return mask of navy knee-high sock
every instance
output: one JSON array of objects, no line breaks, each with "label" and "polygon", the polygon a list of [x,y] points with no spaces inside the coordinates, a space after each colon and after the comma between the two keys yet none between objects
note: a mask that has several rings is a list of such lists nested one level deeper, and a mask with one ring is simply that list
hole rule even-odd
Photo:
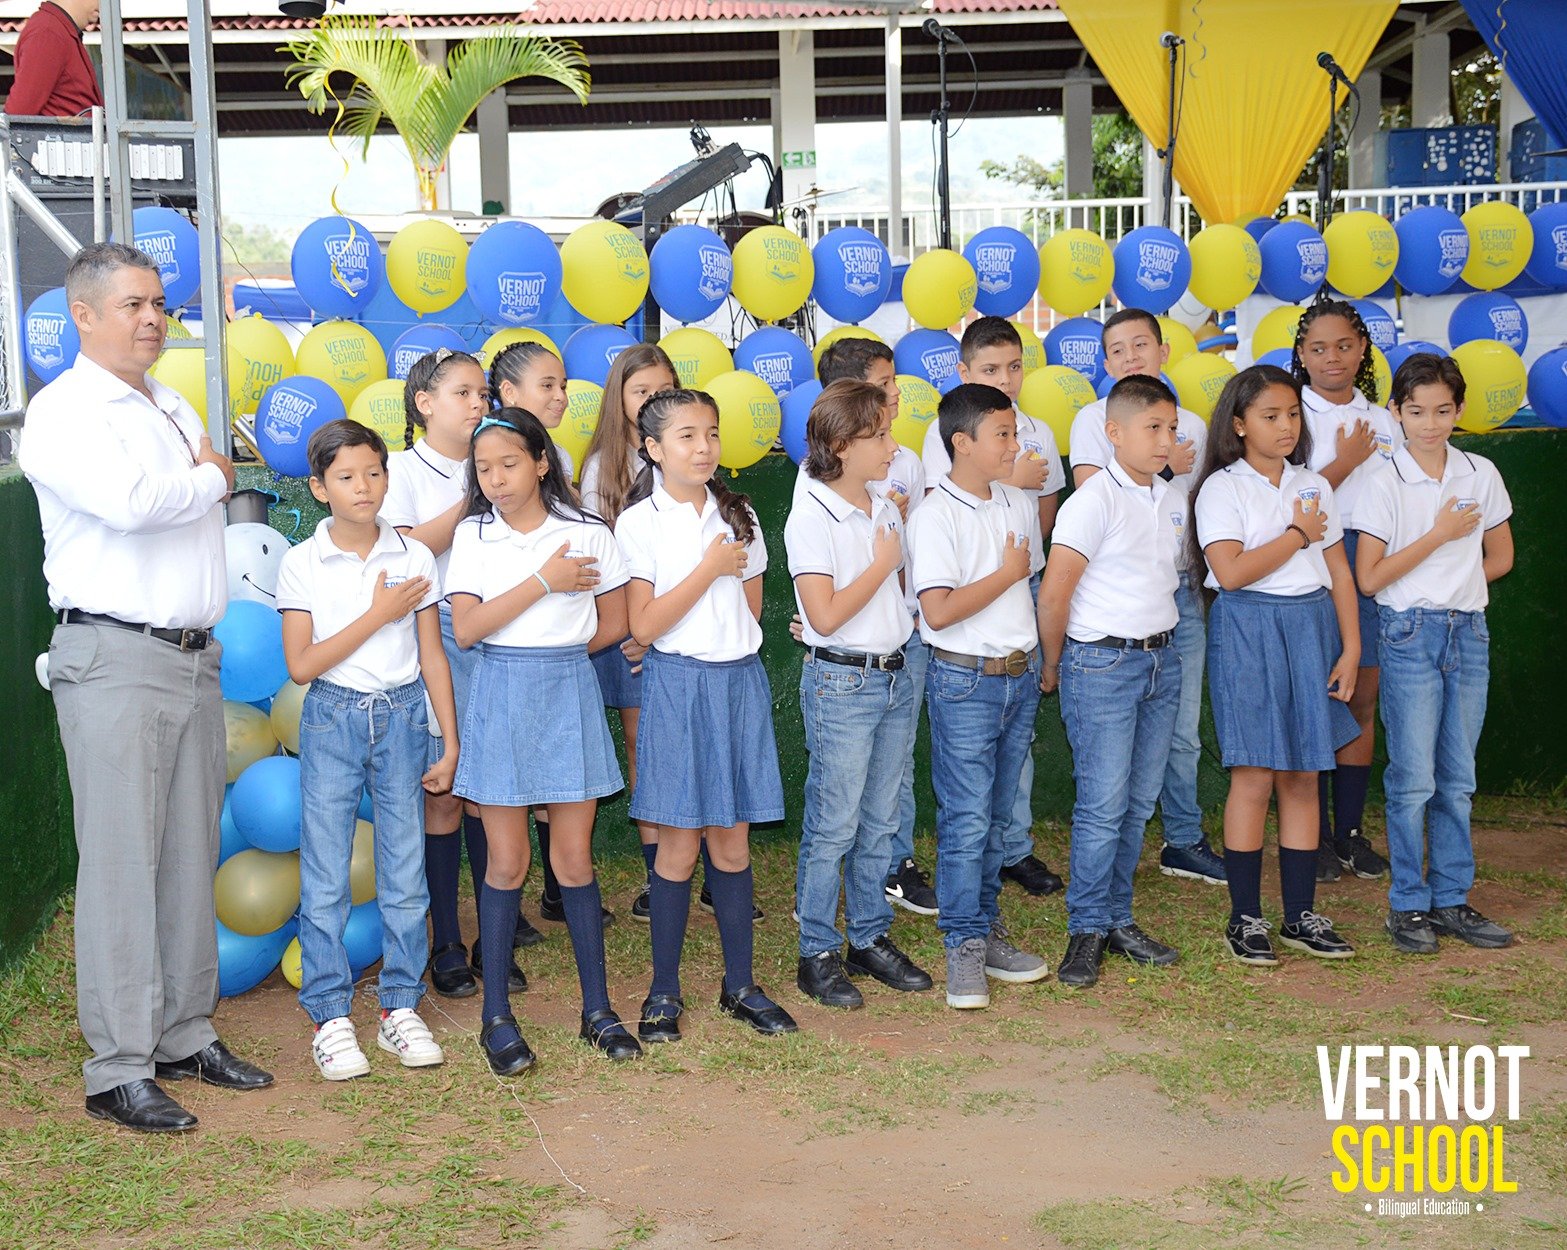
[{"label": "navy knee-high sock", "polygon": [[753,984],[753,923],[754,889],[752,868],[748,866],[737,872],[726,872],[709,865],[706,879],[711,895],[725,963],[724,987],[731,995]]},{"label": "navy knee-high sock", "polygon": [[1299,923],[1301,914],[1313,909],[1316,880],[1315,868],[1319,852],[1294,849],[1281,846],[1279,852],[1281,887],[1285,924],[1292,925]]},{"label": "navy knee-high sock", "polygon": [[550,858],[550,825],[548,819],[536,811],[534,815],[534,819],[539,848],[539,856],[543,877],[543,885],[541,897],[554,901],[561,900],[561,886],[555,875]]},{"label": "navy knee-high sock", "polygon": [[657,843],[644,843],[641,847],[646,869],[647,881],[651,885],[658,848]]},{"label": "navy knee-high sock", "polygon": [[653,973],[650,993],[679,995],[681,991],[679,973],[683,943],[688,923],[691,898],[691,880],[673,881],[663,878],[655,869],[650,875],[650,937]]},{"label": "navy knee-high sock", "polygon": [[476,914],[479,912],[488,860],[486,831],[481,816],[465,814],[462,819],[462,831],[467,853],[475,902]]},{"label": "navy knee-high sock", "polygon": [[607,990],[601,891],[596,879],[584,886],[576,887],[561,886],[561,898],[569,937],[572,945],[581,990],[584,1017],[610,1006]]},{"label": "navy knee-high sock", "polygon": [[[429,897],[429,911],[432,923],[432,951],[448,945],[462,943],[457,913],[457,904],[461,843],[455,832],[447,834],[425,836],[425,868]],[[454,957],[446,957],[451,962],[456,962]]]},{"label": "navy knee-high sock", "polygon": [[1371,770],[1369,766],[1339,764],[1332,774],[1334,839],[1340,844],[1345,843],[1351,835],[1358,834],[1363,820]]},{"label": "navy knee-high sock", "polygon": [[483,980],[483,1018],[487,1020],[511,1014],[507,971],[510,967],[521,889],[497,889],[486,882],[482,887],[482,904],[480,908],[480,941],[486,975]]},{"label": "navy knee-high sock", "polygon": [[1328,846],[1332,839],[1332,815],[1335,809],[1333,780],[1336,776],[1336,769],[1318,773],[1319,823],[1319,846]]},{"label": "navy knee-high sock", "polygon": [[1260,888],[1262,864],[1262,851],[1239,851],[1226,846],[1224,850],[1224,861],[1232,908],[1230,920],[1231,924],[1239,924],[1244,916],[1262,918]]}]

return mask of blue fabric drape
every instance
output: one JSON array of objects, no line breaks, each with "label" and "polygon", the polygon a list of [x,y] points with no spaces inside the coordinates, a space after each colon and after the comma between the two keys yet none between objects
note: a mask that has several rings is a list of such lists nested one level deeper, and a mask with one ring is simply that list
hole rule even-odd
[{"label": "blue fabric drape", "polygon": [[1465,11],[1493,54],[1501,60],[1505,70],[1546,129],[1556,147],[1567,146],[1567,14],[1567,3],[1562,0],[1462,0]]}]

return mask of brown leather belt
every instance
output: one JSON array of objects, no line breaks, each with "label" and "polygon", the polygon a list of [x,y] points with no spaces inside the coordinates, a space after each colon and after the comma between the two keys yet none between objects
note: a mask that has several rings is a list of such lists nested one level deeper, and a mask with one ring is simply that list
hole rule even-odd
[{"label": "brown leather belt", "polygon": [[1031,648],[1027,651],[1015,650],[1004,657],[984,657],[949,651],[935,646],[931,651],[935,658],[961,667],[978,670],[982,675],[1020,677],[1026,672],[1038,648]]}]

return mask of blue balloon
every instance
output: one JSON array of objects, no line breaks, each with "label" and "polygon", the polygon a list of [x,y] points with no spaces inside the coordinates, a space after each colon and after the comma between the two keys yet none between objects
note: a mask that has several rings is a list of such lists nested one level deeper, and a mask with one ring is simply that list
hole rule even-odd
[{"label": "blue balloon", "polygon": [[247,600],[232,600],[213,633],[223,648],[220,664],[220,687],[224,699],[246,703],[268,692],[276,692],[289,677],[282,644],[281,614],[269,605]]},{"label": "blue balloon", "polygon": [[886,300],[892,285],[892,262],[887,247],[874,235],[860,227],[844,226],[826,232],[811,251],[815,270],[811,295],[826,313],[838,322],[859,323],[876,311]]},{"label": "blue balloon", "polygon": [[490,226],[471,243],[466,262],[467,293],[486,318],[506,326],[534,324],[550,311],[562,282],[562,261],[553,240],[538,227],[522,221],[500,221]]},{"label": "blue balloon", "polygon": [[635,337],[622,327],[613,325],[590,324],[572,334],[563,347],[564,361],[567,377],[574,380],[591,381],[603,387],[615,358],[622,350],[637,343]]},{"label": "blue balloon", "polygon": [[1426,341],[1416,340],[1407,340],[1396,345],[1384,353],[1390,369],[1396,374],[1399,367],[1411,356],[1417,354],[1432,354],[1442,358],[1448,354],[1442,347]]},{"label": "blue balloon", "polygon": [[80,336],[68,308],[64,288],[60,287],[45,292],[37,297],[28,308],[24,320],[23,333],[27,363],[40,380],[47,384],[73,365],[80,350]]},{"label": "blue balloon", "polygon": [[1267,365],[1274,366],[1289,372],[1292,364],[1293,352],[1291,348],[1275,348],[1265,353],[1254,361],[1254,365]]},{"label": "blue balloon", "polygon": [[300,844],[301,808],[301,765],[297,758],[285,755],[263,757],[246,768],[235,782],[230,801],[236,827],[247,842],[257,849],[273,852],[297,851]]},{"label": "blue balloon", "polygon": [[946,331],[920,328],[905,334],[894,347],[895,373],[922,378],[944,394],[958,384],[959,341]]},{"label": "blue balloon", "polygon": [[1097,398],[1102,399],[1106,398],[1109,392],[1118,380],[1107,373],[1105,373],[1095,385],[1095,389]]},{"label": "blue balloon", "polygon": [[[296,375],[273,385],[262,395],[254,419],[257,448],[266,464],[277,473],[290,477],[308,477],[310,471],[306,451],[310,436],[323,425],[346,416],[343,400],[326,381],[304,375]],[[256,696],[274,693],[282,681]]]},{"label": "blue balloon", "polygon": [[1360,314],[1370,336],[1371,344],[1385,353],[1398,342],[1397,322],[1387,310],[1370,298],[1362,298],[1349,301]]},{"label": "blue balloon", "polygon": [[1529,403],[1542,423],[1555,428],[1567,428],[1567,345],[1553,349],[1540,356],[1529,369],[1527,391]]},{"label": "blue balloon", "polygon": [[297,292],[316,313],[324,318],[354,318],[363,313],[385,283],[385,266],[379,243],[365,226],[347,217],[323,217],[308,225],[296,239],[291,256],[291,272]]},{"label": "blue balloon", "polygon": [[231,799],[233,787],[233,782],[225,786],[225,797],[220,816],[220,848],[219,861],[220,865],[241,850],[250,849],[250,845],[239,831],[233,819]]},{"label": "blue balloon", "polygon": [[1037,249],[1026,235],[1010,226],[992,226],[978,232],[963,248],[963,254],[975,270],[977,278],[975,310],[983,315],[1011,317],[1028,304],[1036,295],[1040,276],[1040,263]]},{"label": "blue balloon", "polygon": [[1157,314],[1165,313],[1185,293],[1191,274],[1191,260],[1184,241],[1172,231],[1161,226],[1149,225],[1133,230],[1117,243],[1113,251],[1114,268],[1113,291],[1124,307],[1141,309]]},{"label": "blue balloon", "polygon": [[1323,236],[1313,227],[1302,222],[1281,222],[1265,234],[1259,244],[1261,256],[1261,286],[1270,295],[1291,304],[1303,303],[1321,288],[1326,278],[1328,252]]},{"label": "blue balloon", "polygon": [[1469,256],[1469,237],[1460,217],[1449,209],[1434,205],[1425,205],[1402,214],[1393,223],[1399,246],[1399,255],[1394,270],[1395,281],[1410,293],[1429,296],[1447,292],[1459,278]]},{"label": "blue balloon", "polygon": [[1103,324],[1096,319],[1082,316],[1061,321],[1049,331],[1043,342],[1047,364],[1062,365],[1075,369],[1097,385],[1098,380],[1105,375],[1102,339]]},{"label": "blue balloon", "polygon": [[1279,223],[1278,219],[1270,216],[1263,216],[1259,215],[1246,222],[1243,227],[1256,243],[1260,243],[1263,237]]},{"label": "blue balloon", "polygon": [[247,992],[263,982],[277,967],[285,950],[297,934],[298,921],[294,918],[271,934],[256,936],[237,934],[215,919],[217,943],[220,997],[232,997]]},{"label": "blue balloon", "polygon": [[807,449],[807,425],[811,408],[824,389],[820,381],[810,380],[794,388],[781,402],[781,412],[780,441],[785,452],[797,466],[803,462]]},{"label": "blue balloon", "polygon": [[674,227],[656,240],[650,255],[650,293],[661,308],[679,321],[689,323],[706,319],[725,303],[733,282],[733,259],[729,248],[720,236],[706,227],[689,224]]},{"label": "blue balloon", "polygon": [[170,208],[147,206],[133,210],[133,238],[136,247],[156,262],[163,285],[167,309],[172,310],[185,306],[199,290],[199,237],[196,227],[182,214]]},{"label": "blue balloon", "polygon": [[347,955],[352,975],[356,980],[372,965],[382,958],[383,930],[378,901],[373,898],[364,903],[351,907],[343,935],[343,945]]},{"label": "blue balloon", "polygon": [[751,371],[766,381],[780,401],[793,391],[816,376],[812,354],[797,334],[776,326],[764,326],[754,331],[738,344],[733,354],[736,369]]},{"label": "blue balloon", "polygon": [[389,376],[399,380],[405,380],[412,366],[423,356],[443,348],[456,352],[468,352],[469,346],[463,336],[447,326],[430,321],[412,326],[397,337],[387,357]]},{"label": "blue balloon", "polygon": [[1454,348],[1466,342],[1482,339],[1496,340],[1522,354],[1528,341],[1528,323],[1522,307],[1516,300],[1500,292],[1481,292],[1464,297],[1450,315],[1448,327],[1449,345]]},{"label": "blue balloon", "polygon": [[1533,230],[1533,243],[1530,257],[1525,266],[1525,273],[1535,281],[1552,290],[1567,289],[1567,200],[1541,204],[1528,217]]}]

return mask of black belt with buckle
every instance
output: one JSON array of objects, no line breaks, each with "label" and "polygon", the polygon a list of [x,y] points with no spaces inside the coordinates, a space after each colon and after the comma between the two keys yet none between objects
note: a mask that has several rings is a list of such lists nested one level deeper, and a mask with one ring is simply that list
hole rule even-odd
[{"label": "black belt with buckle", "polygon": [[904,669],[906,660],[902,650],[880,655],[875,655],[837,650],[824,647],[812,647],[809,652],[814,660],[852,667],[891,672]]},{"label": "black belt with buckle", "polygon": [[1125,649],[1147,651],[1157,650],[1169,645],[1173,641],[1174,631],[1165,631],[1142,639],[1131,639],[1109,636],[1082,642],[1077,645],[1100,647],[1111,649]]},{"label": "black belt with buckle", "polygon": [[1027,651],[1015,650],[1004,657],[984,657],[949,651],[935,646],[931,652],[936,659],[966,668],[979,670],[985,676],[1003,675],[1015,678],[1025,674],[1037,648],[1031,648]]},{"label": "black belt with buckle", "polygon": [[163,628],[126,621],[113,616],[86,612],[74,609],[65,609],[60,612],[60,623],[65,624],[79,623],[114,627],[143,634],[155,639],[178,647],[181,651],[190,652],[206,650],[212,638],[211,631],[204,628]]}]

